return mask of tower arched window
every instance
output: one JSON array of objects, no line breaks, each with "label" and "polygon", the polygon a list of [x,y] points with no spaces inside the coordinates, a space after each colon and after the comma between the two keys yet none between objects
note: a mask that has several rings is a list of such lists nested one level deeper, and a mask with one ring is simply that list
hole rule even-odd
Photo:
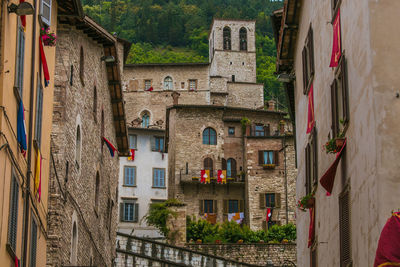
[{"label": "tower arched window", "polygon": [[148,112],[144,112],[142,116],[142,128],[148,128],[150,124],[150,114],[149,116]]},{"label": "tower arched window", "polygon": [[95,190],[95,210],[98,211],[99,201],[100,182],[100,179],[99,172],[96,173]]},{"label": "tower arched window", "polygon": [[240,42],[240,50],[243,51],[247,51],[247,32],[246,28],[242,27],[240,30],[239,34]]},{"label": "tower arched window", "polygon": [[77,226],[75,220],[73,223],[72,235],[71,246],[71,264],[76,264],[77,262],[77,255],[78,231]]},{"label": "tower arched window", "polygon": [[236,160],[232,158],[229,158],[227,161],[227,177],[235,177],[236,175],[236,170],[237,172],[236,165]]},{"label": "tower arched window", "polygon": [[164,80],[164,90],[173,90],[173,81],[171,77],[169,76],[167,76]]},{"label": "tower arched window", "polygon": [[210,172],[210,177],[213,177],[213,160],[209,157],[208,157],[204,159],[204,168],[205,170],[209,170]]},{"label": "tower arched window", "polygon": [[216,132],[213,128],[207,127],[203,132],[203,144],[210,145],[216,145],[217,143],[217,139]]},{"label": "tower arched window", "polygon": [[79,168],[81,156],[81,132],[79,124],[77,127],[76,136],[76,144],[75,148],[76,148],[75,154],[75,158],[76,164],[78,167]]},{"label": "tower arched window", "polygon": [[224,26],[223,33],[223,49],[226,50],[231,50],[231,30],[227,25],[225,28]]}]

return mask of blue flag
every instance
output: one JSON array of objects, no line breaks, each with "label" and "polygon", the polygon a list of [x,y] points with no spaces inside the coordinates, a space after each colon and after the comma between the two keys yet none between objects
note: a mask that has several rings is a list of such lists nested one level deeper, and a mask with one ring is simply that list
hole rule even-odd
[{"label": "blue flag", "polygon": [[26,156],[27,146],[26,128],[25,123],[24,109],[22,100],[20,100],[17,117],[17,140],[19,144],[21,153],[22,153],[24,157]]}]

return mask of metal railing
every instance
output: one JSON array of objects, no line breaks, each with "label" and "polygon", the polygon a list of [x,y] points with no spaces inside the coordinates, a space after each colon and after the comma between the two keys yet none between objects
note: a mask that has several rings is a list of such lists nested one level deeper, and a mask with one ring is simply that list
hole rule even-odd
[{"label": "metal railing", "polygon": [[[196,170],[191,169],[189,170],[180,170],[179,175],[178,173],[181,182],[196,181],[200,182],[201,180],[201,169],[194,169]],[[245,182],[245,173],[243,172],[232,171],[234,170],[230,171],[227,171],[227,183],[234,182]],[[218,181],[218,170],[209,170],[210,174],[210,183],[217,183]]]}]

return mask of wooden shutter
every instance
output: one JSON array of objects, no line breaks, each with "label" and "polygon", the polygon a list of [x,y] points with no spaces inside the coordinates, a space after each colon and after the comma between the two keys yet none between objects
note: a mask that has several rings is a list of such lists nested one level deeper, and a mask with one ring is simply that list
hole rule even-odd
[{"label": "wooden shutter", "polygon": [[318,150],[317,135],[317,131],[315,127],[313,128],[312,137],[312,148],[313,164],[312,168],[313,176],[312,174],[313,180],[313,185],[316,185],[318,182]]},{"label": "wooden shutter", "polygon": [[202,215],[204,214],[204,200],[199,200],[199,214]]},{"label": "wooden shutter", "polygon": [[139,205],[140,204],[136,203],[134,205],[134,222],[138,222],[139,210]]},{"label": "wooden shutter", "polygon": [[340,258],[341,266],[347,266],[351,261],[351,224],[350,219],[351,215],[350,210],[350,196],[348,188],[339,196],[339,217],[340,239]]},{"label": "wooden shutter", "polygon": [[12,248],[16,251],[17,236],[18,214],[18,210],[19,190],[19,186],[17,182],[15,177],[12,178],[11,189],[11,194],[10,205],[8,235],[8,242]]},{"label": "wooden shutter", "polygon": [[251,126],[251,131],[250,136],[256,136],[256,125],[254,124],[252,125]]},{"label": "wooden shutter", "polygon": [[259,207],[262,209],[266,208],[266,204],[265,193],[259,193]]},{"label": "wooden shutter", "polygon": [[31,233],[30,250],[30,261],[29,266],[31,267],[35,267],[36,265],[37,244],[37,225],[34,219],[32,217],[31,229]]},{"label": "wooden shutter", "polygon": [[264,163],[264,151],[260,150],[259,151],[259,165],[263,165]]},{"label": "wooden shutter", "polygon": [[280,208],[281,206],[281,193],[275,193],[275,208]]},{"label": "wooden shutter", "polygon": [[222,170],[227,170],[227,163],[226,159],[222,158],[221,164],[222,166]]},{"label": "wooden shutter", "polygon": [[309,78],[315,73],[314,60],[314,53],[313,36],[313,31],[312,27],[310,27],[308,35],[308,52],[310,68]]},{"label": "wooden shutter", "polygon": [[156,151],[156,138],[157,137],[153,136],[151,138],[151,149],[152,151]]},{"label": "wooden shutter", "polygon": [[244,200],[240,200],[238,201],[239,203],[238,202],[239,206],[238,209],[239,207],[239,212],[244,212]]},{"label": "wooden shutter", "polygon": [[268,124],[269,125],[265,125],[264,128],[264,136],[270,136],[270,125]]},{"label": "wooden shutter", "polygon": [[274,151],[274,164],[279,165],[279,151]]},{"label": "wooden shutter", "polygon": [[348,84],[347,75],[346,60],[344,55],[342,55],[341,63],[341,79],[342,95],[343,115],[343,119],[344,123],[347,123],[349,120],[349,110],[348,91]]},{"label": "wooden shutter", "polygon": [[218,212],[218,207],[217,203],[218,201],[217,200],[213,200],[213,213],[217,214]]},{"label": "wooden shutter", "polygon": [[302,58],[303,76],[303,94],[306,94],[307,92],[308,77],[307,70],[307,52],[306,47],[304,47],[302,53]]},{"label": "wooden shutter", "polygon": [[306,194],[309,194],[310,192],[310,185],[309,181],[310,177],[310,146],[308,143],[305,149],[305,180]]},{"label": "wooden shutter", "polygon": [[124,222],[124,203],[120,203],[120,221],[123,222]]},{"label": "wooden shutter", "polygon": [[235,159],[231,159],[231,175],[232,177],[236,177],[237,172],[237,168],[236,161]]},{"label": "wooden shutter", "polygon": [[229,201],[230,200],[224,199],[223,202],[223,213],[226,214],[228,213]]},{"label": "wooden shutter", "polygon": [[331,129],[332,127],[332,132],[333,138],[337,136],[338,132],[338,127],[337,108],[337,92],[336,94],[337,89],[336,78],[331,85],[331,104],[332,120],[332,124]]}]

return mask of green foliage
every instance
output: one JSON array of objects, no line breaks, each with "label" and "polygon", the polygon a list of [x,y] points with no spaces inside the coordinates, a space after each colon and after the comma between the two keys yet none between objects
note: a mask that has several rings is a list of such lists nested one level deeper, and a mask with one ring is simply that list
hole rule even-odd
[{"label": "green foliage", "polygon": [[170,207],[175,206],[180,206],[185,205],[179,201],[175,199],[170,199],[166,201],[161,203],[152,203],[150,206],[148,213],[145,218],[146,221],[148,225],[151,225],[155,227],[166,237],[167,237],[170,230],[168,229],[167,224],[167,220],[170,215],[175,216],[177,215],[170,209]]},{"label": "green foliage", "polygon": [[292,224],[280,226],[274,225],[267,231],[262,230],[254,231],[250,229],[247,225],[240,225],[233,221],[229,222],[227,221],[221,224],[217,224],[213,225],[206,221],[201,219],[197,220],[194,218],[187,217],[187,242],[191,241],[202,240],[203,243],[214,243],[218,240],[224,243],[237,243],[240,239],[245,243],[257,243],[261,241],[268,242],[273,242],[280,243],[284,239],[291,241],[296,240],[296,227]]},{"label": "green foliage", "polygon": [[249,125],[251,125],[251,121],[246,117],[243,117],[240,122],[241,122],[243,133],[246,131],[246,127]]}]

